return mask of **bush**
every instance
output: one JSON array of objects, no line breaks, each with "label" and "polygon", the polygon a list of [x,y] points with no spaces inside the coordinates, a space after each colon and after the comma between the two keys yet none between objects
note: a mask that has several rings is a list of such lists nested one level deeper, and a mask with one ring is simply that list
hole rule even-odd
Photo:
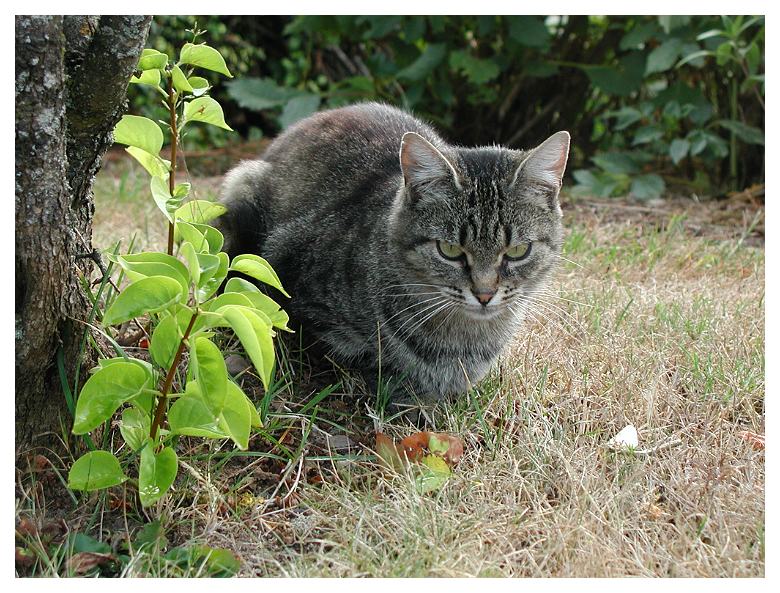
[{"label": "bush", "polygon": [[[244,18],[240,34],[215,39],[220,51],[238,51],[245,76],[226,85],[236,105],[228,110],[244,135],[254,126],[271,135],[317,110],[365,100],[381,100],[408,108],[439,126],[450,140],[463,144],[502,144],[512,147],[532,147],[557,129],[569,129],[574,137],[572,167],[579,192],[606,196],[630,193],[639,198],[655,197],[669,187],[690,193],[713,194],[763,181],[764,17],[660,16],[464,16],[302,16]],[[206,25],[220,29],[230,17],[211,17]],[[159,30],[166,31],[168,24],[167,19],[158,19]],[[273,33],[270,18],[276,28],[284,23],[283,34]]]}]

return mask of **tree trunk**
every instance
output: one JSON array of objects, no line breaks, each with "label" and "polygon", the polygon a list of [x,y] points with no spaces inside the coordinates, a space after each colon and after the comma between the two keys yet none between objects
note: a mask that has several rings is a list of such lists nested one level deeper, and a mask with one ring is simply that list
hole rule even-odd
[{"label": "tree trunk", "polygon": [[145,43],[151,18],[136,16],[16,16],[16,156],[15,195],[16,217],[15,291],[15,340],[16,444],[17,455],[31,446],[55,447],[59,435],[68,435],[71,423],[58,372],[57,358],[60,348],[69,386],[79,362],[79,348],[90,306],[81,286],[91,277],[93,263],[82,255],[92,252],[91,229],[93,211],[92,184],[104,154],[112,142],[111,132],[124,110],[127,85]]}]

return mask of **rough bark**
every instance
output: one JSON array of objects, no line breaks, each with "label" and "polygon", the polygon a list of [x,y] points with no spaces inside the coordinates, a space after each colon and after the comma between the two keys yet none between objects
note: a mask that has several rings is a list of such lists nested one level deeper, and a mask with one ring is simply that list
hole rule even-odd
[{"label": "rough bark", "polygon": [[44,16],[16,16],[16,168],[15,200],[16,212],[15,313],[16,453],[32,446],[54,446],[58,435],[68,431],[70,419],[62,415],[66,408],[56,363],[58,349],[62,348],[70,385],[78,360],[78,351],[89,304],[83,292],[81,279],[91,277],[91,262],[78,256],[91,251],[92,182],[111,139],[111,132],[124,110],[127,83],[143,47],[151,18],[134,16],[77,17]]}]

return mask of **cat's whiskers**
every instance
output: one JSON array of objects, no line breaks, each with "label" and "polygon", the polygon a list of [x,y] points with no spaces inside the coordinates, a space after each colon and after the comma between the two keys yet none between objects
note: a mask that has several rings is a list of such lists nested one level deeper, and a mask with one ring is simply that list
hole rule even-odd
[{"label": "cat's whiskers", "polygon": [[[588,333],[582,322],[566,311],[548,302],[538,299],[529,299],[529,307],[531,303],[540,314],[545,313],[545,319],[552,322],[555,320],[560,329],[568,334],[580,344],[583,345],[583,341],[573,333],[575,331],[582,336]],[[573,330],[569,331],[566,326]]]},{"label": "cat's whiskers", "polygon": [[555,292],[550,289],[544,288],[536,288],[528,294],[534,295],[538,294],[548,296],[559,300],[578,305],[588,307],[593,307],[593,305],[586,303],[563,297],[559,294]]},{"label": "cat's whiskers", "polygon": [[552,256],[560,260],[565,261],[574,265],[580,268],[584,269],[584,266],[575,261],[569,259],[562,255],[553,253]]},{"label": "cat's whiskers", "polygon": [[412,334],[429,320],[449,307],[454,307],[455,303],[449,300],[447,300],[437,308],[423,317],[423,318],[419,320],[404,333],[399,336],[399,340],[407,340]]},{"label": "cat's whiskers", "polygon": [[439,294],[439,296],[435,296],[424,299],[420,301],[416,301],[410,305],[398,311],[381,323],[373,333],[371,337],[376,336],[378,331],[388,323],[404,313],[410,309],[430,303],[444,297]]},{"label": "cat's whiskers", "polygon": [[408,318],[389,336],[391,340],[409,323],[416,318],[420,316],[442,304],[442,302],[446,301],[445,297],[441,296],[442,297],[435,297],[427,302],[434,301],[432,304],[429,304],[421,310],[410,314]]},{"label": "cat's whiskers", "polygon": [[579,321],[575,320],[571,315],[564,311],[559,310],[549,303],[539,299],[526,298],[523,311],[531,316],[538,322],[540,322],[539,317],[545,322],[557,327],[580,345],[584,345],[582,339],[570,331],[564,326],[567,324],[576,328],[583,333],[584,329]]}]

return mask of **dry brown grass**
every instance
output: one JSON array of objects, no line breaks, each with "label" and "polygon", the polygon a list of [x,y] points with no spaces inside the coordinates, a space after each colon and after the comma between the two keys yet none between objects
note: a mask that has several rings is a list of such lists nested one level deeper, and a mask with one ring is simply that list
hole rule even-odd
[{"label": "dry brown grass", "polygon": [[[273,519],[250,511],[238,521],[218,524],[209,541],[233,547],[244,557],[246,574],[304,576],[760,576],[764,574],[764,457],[736,435],[742,429],[763,433],[764,369],[763,257],[761,250],[691,238],[674,229],[659,232],[613,223],[571,221],[585,243],[568,257],[581,264],[568,266],[560,277],[561,300],[528,329],[496,373],[482,385],[472,402],[447,410],[437,429],[454,431],[466,441],[467,453],[455,476],[439,494],[418,496],[409,480],[361,479],[362,468],[343,466],[321,486],[299,488],[300,504]],[[605,442],[628,422],[638,426],[641,449],[680,442],[647,455],[608,452]]]},{"label": "dry brown grass", "polygon": [[[685,216],[661,217],[661,226],[593,215],[588,209],[575,209],[566,216],[569,233],[565,257],[557,287],[560,296],[540,310],[496,371],[461,402],[437,411],[435,429],[459,434],[467,446],[464,458],[442,491],[420,496],[408,476],[388,476],[366,461],[311,461],[312,448],[304,443],[286,469],[286,479],[275,493],[257,460],[237,460],[228,471],[209,461],[188,461],[192,468],[174,494],[151,513],[163,517],[172,540],[201,542],[234,550],[242,560],[242,576],[762,576],[764,572],[764,455],[736,435],[741,429],[764,433],[764,248],[747,246],[739,237],[715,241],[686,232]],[[604,444],[628,422],[638,427],[641,449],[660,448],[648,454],[612,452]],[[127,208],[122,222],[113,214],[109,225],[97,206],[96,237],[116,236],[117,227],[138,228],[139,215]],[[246,505],[232,504],[229,491],[255,495]],[[405,435],[412,429],[393,422],[383,429]],[[306,468],[315,468],[324,481],[306,482]]]}]

